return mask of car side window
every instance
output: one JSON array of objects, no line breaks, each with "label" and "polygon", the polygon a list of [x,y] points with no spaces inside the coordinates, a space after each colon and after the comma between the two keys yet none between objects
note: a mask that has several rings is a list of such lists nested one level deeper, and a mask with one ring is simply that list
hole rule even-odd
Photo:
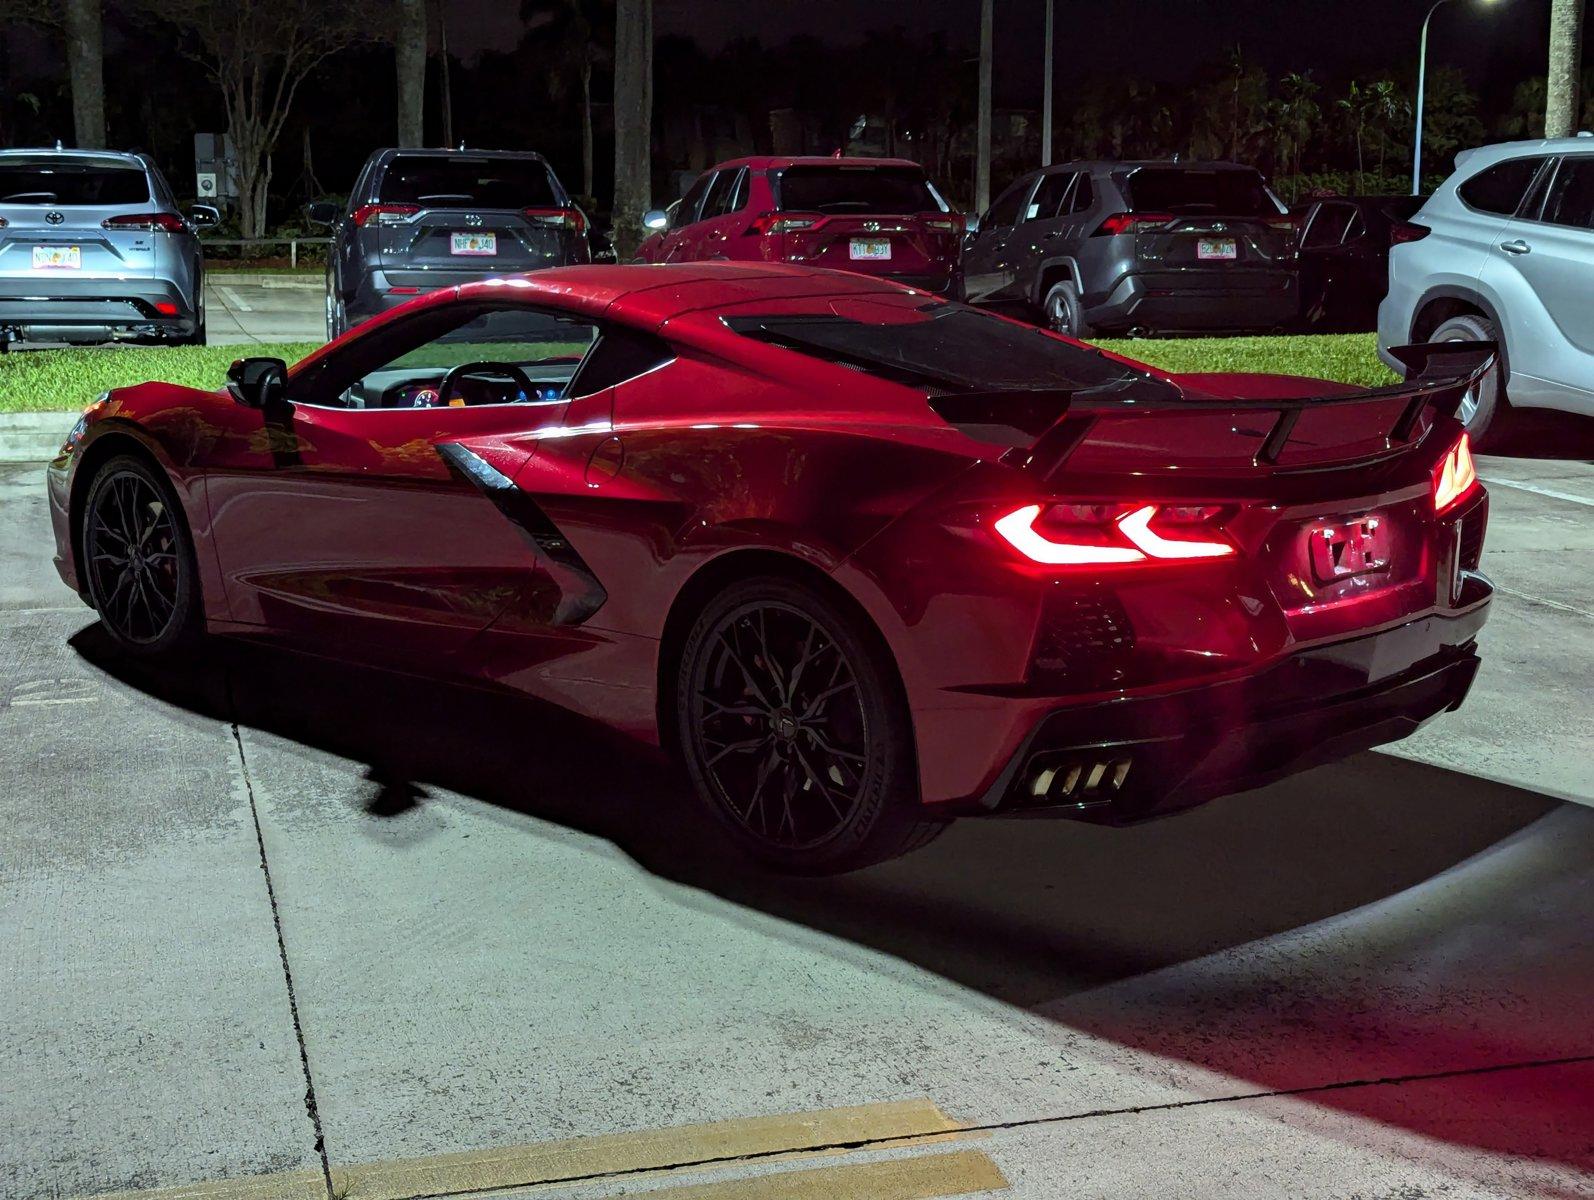
[{"label": "car side window", "polygon": [[1585,230],[1594,229],[1594,156],[1568,156],[1563,160],[1547,193],[1541,218],[1544,222]]},{"label": "car side window", "polygon": [[1075,213],[1088,211],[1095,204],[1094,189],[1091,177],[1088,173],[1082,172],[1078,175],[1075,187],[1070,197],[1068,212]]},{"label": "car side window", "polygon": [[670,229],[677,229],[693,223],[698,219],[698,212],[704,196],[716,178],[716,172],[706,172],[698,178],[687,192],[680,200],[670,219]]},{"label": "car side window", "polygon": [[1515,216],[1546,159],[1542,157],[1526,157],[1503,161],[1485,169],[1458,186],[1457,194],[1468,207],[1488,214]]},{"label": "car side window", "polygon": [[1047,220],[1055,218],[1063,212],[1063,205],[1075,176],[1073,172],[1058,172],[1043,176],[1040,184],[1025,210],[1025,220]]},{"label": "car side window", "polygon": [[745,174],[745,168],[737,170],[727,170],[718,172],[704,199],[699,220],[707,220],[725,215],[736,210],[735,197],[741,186],[741,182]]},{"label": "car side window", "polygon": [[593,321],[516,305],[494,304],[454,304],[425,309],[406,320],[355,339],[320,361],[308,379],[294,379],[289,396],[295,403],[360,410],[549,403],[569,399],[568,388],[597,339],[598,327]]},{"label": "car side window", "polygon": [[1011,187],[991,206],[982,222],[982,229],[1008,228],[1015,224],[1034,185],[1034,176],[1027,177]]},{"label": "car side window", "polygon": [[1302,249],[1316,249],[1337,246],[1343,241],[1351,219],[1355,214],[1355,209],[1349,205],[1338,203],[1323,203],[1318,206],[1302,241]]}]

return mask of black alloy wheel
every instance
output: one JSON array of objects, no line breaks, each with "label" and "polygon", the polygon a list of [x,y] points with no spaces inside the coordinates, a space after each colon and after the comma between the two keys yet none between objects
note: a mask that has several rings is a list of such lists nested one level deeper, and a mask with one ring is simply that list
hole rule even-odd
[{"label": "black alloy wheel", "polygon": [[172,648],[193,626],[198,606],[193,557],[182,516],[164,483],[140,459],[124,456],[110,460],[95,477],[85,506],[82,539],[83,573],[90,599],[107,631],[120,646],[135,653],[157,653]]}]

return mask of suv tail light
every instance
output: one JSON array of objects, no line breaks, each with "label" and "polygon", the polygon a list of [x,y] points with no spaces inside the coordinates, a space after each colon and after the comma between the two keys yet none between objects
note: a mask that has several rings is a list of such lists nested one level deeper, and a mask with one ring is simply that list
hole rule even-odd
[{"label": "suv tail light", "polygon": [[1396,222],[1391,225],[1390,234],[1390,245],[1412,242],[1425,238],[1431,231],[1430,227],[1410,222]]},{"label": "suv tail light", "polygon": [[1292,233],[1297,232],[1299,228],[1299,222],[1297,218],[1289,214],[1279,214],[1262,218],[1263,224],[1280,231]]},{"label": "suv tail light", "polygon": [[[1235,555],[1235,548],[1213,524],[1222,510],[1214,506],[1064,504],[1047,507],[1034,503],[1008,512],[993,524],[1001,539],[1033,562],[1048,565],[1100,565],[1216,558]],[[1151,528],[1154,520],[1161,528]]]},{"label": "suv tail light", "polygon": [[184,221],[174,214],[162,212],[128,214],[107,218],[101,222],[102,228],[111,229],[154,231],[174,233],[183,232],[186,228]]},{"label": "suv tail light", "polygon": [[748,233],[757,235],[778,234],[816,227],[827,218],[821,213],[776,212],[771,211],[760,214],[749,224]]},{"label": "suv tail light", "polygon": [[1435,466],[1432,474],[1434,503],[1436,514],[1442,514],[1458,505],[1476,489],[1478,482],[1467,433],[1463,433],[1460,439]]},{"label": "suv tail light", "polygon": [[1139,213],[1119,212],[1106,217],[1091,236],[1112,236],[1127,233],[1133,233],[1166,225],[1175,219],[1172,213]]},{"label": "suv tail light", "polygon": [[577,208],[527,208],[522,210],[522,215],[533,222],[570,231],[578,235],[585,233],[587,224],[584,214]]},{"label": "suv tail light", "polygon": [[351,215],[356,226],[363,227],[372,222],[382,225],[398,224],[421,211],[420,206],[411,204],[365,204],[357,207]]}]

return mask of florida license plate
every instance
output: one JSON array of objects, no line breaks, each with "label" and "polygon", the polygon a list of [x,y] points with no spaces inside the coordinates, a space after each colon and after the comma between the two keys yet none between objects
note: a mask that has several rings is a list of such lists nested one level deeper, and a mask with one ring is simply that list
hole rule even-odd
[{"label": "florida license plate", "polygon": [[452,255],[477,256],[496,256],[496,234],[489,232],[452,232],[451,237],[451,251]]},{"label": "florida license plate", "polygon": [[849,249],[849,259],[854,260],[891,260],[891,244],[888,240],[878,239],[851,239]]},{"label": "florida license plate", "polygon": [[81,247],[74,245],[35,245],[32,249],[32,268],[37,269],[81,269]]},{"label": "florida license plate", "polygon": [[1197,244],[1197,257],[1202,260],[1237,260],[1237,244],[1234,238],[1201,238]]}]

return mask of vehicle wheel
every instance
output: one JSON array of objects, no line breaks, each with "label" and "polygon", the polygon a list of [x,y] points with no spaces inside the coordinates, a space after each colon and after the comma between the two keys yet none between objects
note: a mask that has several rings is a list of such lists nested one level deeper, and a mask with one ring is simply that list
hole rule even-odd
[{"label": "vehicle wheel", "polygon": [[168,483],[140,458],[122,455],[108,460],[93,479],[84,507],[82,543],[83,572],[92,606],[99,612],[104,627],[119,647],[132,654],[149,655],[170,651],[200,628],[200,610],[195,557],[183,514]]},{"label": "vehicle wheel", "polygon": [[853,870],[889,859],[930,841],[946,823],[927,816],[919,801],[909,715],[886,665],[852,617],[815,589],[772,576],[738,582],[716,597],[697,618],[683,650],[676,694],[679,742],[694,789],[744,851],[766,866],[793,873],[824,874]]},{"label": "vehicle wheel", "polygon": [[[1475,449],[1483,449],[1498,439],[1505,424],[1505,413],[1509,406],[1505,399],[1502,386],[1503,368],[1497,364],[1496,368],[1464,397],[1457,415],[1464,425]],[[1433,342],[1488,341],[1501,342],[1494,323],[1485,317],[1468,314],[1452,318],[1439,326],[1430,337]]]},{"label": "vehicle wheel", "polygon": [[1075,339],[1086,339],[1092,336],[1094,331],[1084,322],[1082,306],[1073,286],[1070,282],[1059,282],[1051,287],[1043,300],[1043,311],[1047,327],[1053,331]]},{"label": "vehicle wheel", "polygon": [[340,336],[347,328],[343,304],[334,297],[333,293],[329,290],[325,299],[327,340],[330,342]]}]

